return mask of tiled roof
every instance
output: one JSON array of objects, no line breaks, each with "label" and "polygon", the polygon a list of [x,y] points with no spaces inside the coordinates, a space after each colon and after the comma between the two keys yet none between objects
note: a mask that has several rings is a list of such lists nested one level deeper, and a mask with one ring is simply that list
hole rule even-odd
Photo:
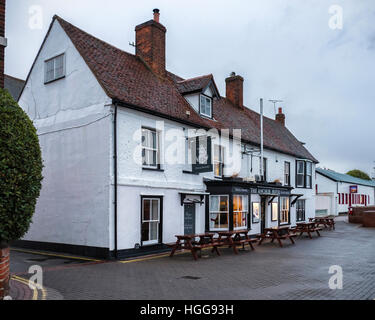
[{"label": "tiled roof", "polygon": [[207,75],[189,79],[178,81],[176,83],[178,89],[181,94],[185,94],[200,91],[207,87],[207,86],[213,78],[212,74],[208,75]]},{"label": "tiled roof", "polygon": [[352,184],[368,186],[373,187],[375,188],[375,181],[361,179],[359,178],[353,177],[349,175],[336,172],[332,170],[324,169],[320,168],[316,168],[316,172],[332,180],[339,182],[344,182]]},{"label": "tiled roof", "polygon": [[4,85],[5,89],[7,89],[15,100],[18,101],[19,96],[21,92],[25,82],[24,80],[19,79],[6,75],[4,75]]},{"label": "tiled roof", "polygon": [[[175,120],[205,128],[227,129],[242,128],[242,139],[250,143],[260,144],[259,114],[247,108],[242,110],[234,106],[226,99],[221,97],[213,102],[213,119],[203,118],[193,109],[180,92],[182,83],[186,83],[187,88],[200,87],[212,79],[212,75],[185,80],[172,73],[167,72],[167,77],[163,78],[153,73],[144,61],[137,56],[126,52],[98,39],[67,22],[56,15],[55,17],[69,37],[109,97],[116,101],[120,101],[130,106],[135,106],[147,112],[151,112],[166,116]],[[289,130],[274,120],[264,117],[264,147],[299,157],[317,161],[297,139],[291,134]],[[189,117],[186,111],[190,111]]]}]

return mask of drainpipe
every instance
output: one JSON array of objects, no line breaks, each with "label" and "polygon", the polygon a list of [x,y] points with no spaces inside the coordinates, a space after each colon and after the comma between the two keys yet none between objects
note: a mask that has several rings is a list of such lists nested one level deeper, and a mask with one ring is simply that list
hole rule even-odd
[{"label": "drainpipe", "polygon": [[117,104],[114,104],[114,122],[113,143],[113,148],[114,152],[113,156],[114,162],[114,244],[115,248],[114,249],[115,259],[119,258],[118,257],[118,253],[117,232],[117,213],[118,209],[117,192],[117,139],[117,108],[118,108]]},{"label": "drainpipe", "polygon": [[264,174],[263,161],[264,157],[263,144],[263,100],[261,97],[260,102],[260,145],[261,151],[260,168],[259,166],[260,171],[260,175],[263,182],[265,182],[264,179],[265,181],[263,174]]}]

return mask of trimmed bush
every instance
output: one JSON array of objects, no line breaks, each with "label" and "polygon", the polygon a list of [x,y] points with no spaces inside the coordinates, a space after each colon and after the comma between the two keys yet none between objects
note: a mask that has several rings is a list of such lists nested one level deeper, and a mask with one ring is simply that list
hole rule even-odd
[{"label": "trimmed bush", "polygon": [[24,111],[17,104],[6,90],[0,89],[0,241],[8,243],[13,240],[21,239],[29,228],[35,208],[36,202],[40,193],[42,177],[42,160],[38,137],[32,122]]}]

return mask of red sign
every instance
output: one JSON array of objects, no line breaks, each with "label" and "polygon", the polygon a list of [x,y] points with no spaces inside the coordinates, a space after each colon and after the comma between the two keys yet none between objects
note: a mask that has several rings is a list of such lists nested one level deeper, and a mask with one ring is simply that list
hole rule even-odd
[{"label": "red sign", "polygon": [[354,185],[356,186],[351,186],[349,187],[351,195],[353,193],[357,193],[358,191],[358,186]]}]

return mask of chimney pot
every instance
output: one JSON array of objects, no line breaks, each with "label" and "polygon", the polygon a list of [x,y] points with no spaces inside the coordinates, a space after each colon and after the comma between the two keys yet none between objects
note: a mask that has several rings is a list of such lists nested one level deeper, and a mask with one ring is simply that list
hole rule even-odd
[{"label": "chimney pot", "polygon": [[160,17],[160,10],[156,8],[157,9],[153,9],[153,11],[154,21],[155,21],[159,23]]},{"label": "chimney pot", "polygon": [[165,51],[166,35],[166,29],[163,25],[159,23],[159,9],[154,9],[154,19],[148,21],[139,25],[135,27],[136,35],[136,55],[142,59],[155,73],[164,78],[166,74],[165,65],[166,55]]},{"label": "chimney pot", "polygon": [[278,122],[282,125],[285,126],[285,114],[283,114],[282,109],[280,106],[278,109],[278,115],[277,113],[275,118],[276,122]]}]

